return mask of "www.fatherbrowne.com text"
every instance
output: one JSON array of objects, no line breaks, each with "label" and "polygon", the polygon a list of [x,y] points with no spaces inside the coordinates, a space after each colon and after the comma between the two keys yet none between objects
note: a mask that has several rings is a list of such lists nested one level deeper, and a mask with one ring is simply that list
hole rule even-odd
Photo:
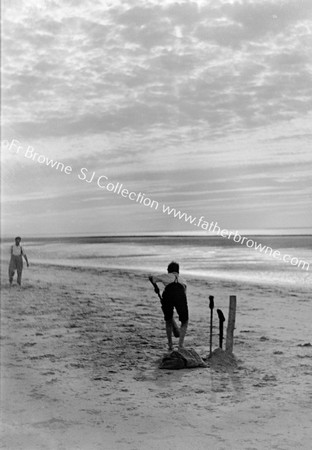
[{"label": "www.fatherbrowne.com text", "polygon": [[[188,214],[175,208],[152,199],[142,192],[129,191],[122,183],[118,182],[112,183],[106,175],[102,175],[98,176],[95,171],[90,171],[84,167],[79,169],[77,176],[79,180],[89,184],[96,184],[97,188],[110,192],[122,197],[127,198],[131,201],[161,212],[175,219],[181,220],[206,232],[211,234],[218,235],[226,239],[231,239],[235,242],[248,247],[282,261],[298,267],[304,270],[308,271],[310,267],[310,263],[287,254],[283,254],[279,251],[257,242],[252,239],[242,235],[237,231],[232,231],[227,229],[223,229],[219,226],[217,221],[206,221],[204,215],[198,218]],[[11,152],[19,155],[23,155],[25,158],[37,163],[66,174],[71,176],[74,172],[72,167],[61,162],[47,157],[34,151],[36,150],[30,145],[25,150],[18,140],[13,139],[11,142],[5,141],[1,141],[1,148],[7,149]]]}]

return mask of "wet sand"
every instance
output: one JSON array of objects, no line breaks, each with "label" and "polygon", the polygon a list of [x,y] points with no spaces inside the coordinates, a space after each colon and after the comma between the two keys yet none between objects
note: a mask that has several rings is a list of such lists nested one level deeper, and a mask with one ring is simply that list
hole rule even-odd
[{"label": "wet sand", "polygon": [[[166,351],[166,338],[159,301],[144,274],[132,271],[64,268],[53,266],[32,265],[23,272],[24,284],[22,288],[8,286],[5,265],[1,281],[1,363],[2,449],[52,450],[122,450],[155,449],[278,450],[311,449],[311,435],[312,376],[311,296],[306,292],[267,286],[242,284],[210,279],[188,279],[189,291],[190,324],[185,343],[187,348],[194,348],[203,358],[209,354],[209,295],[215,295],[215,308],[221,308],[227,319],[229,295],[237,295],[237,313],[234,345],[237,367],[219,368],[213,367],[172,371],[158,369],[159,360]],[[214,349],[218,346],[217,313],[214,317]]]}]

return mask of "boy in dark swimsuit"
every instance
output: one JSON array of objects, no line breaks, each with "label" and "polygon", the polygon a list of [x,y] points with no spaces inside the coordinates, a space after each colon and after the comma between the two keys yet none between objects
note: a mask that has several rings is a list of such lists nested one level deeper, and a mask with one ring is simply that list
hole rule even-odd
[{"label": "boy in dark swimsuit", "polygon": [[169,350],[173,350],[172,335],[172,323],[174,308],[176,309],[181,323],[178,348],[181,349],[184,347],[184,340],[186,333],[189,319],[188,308],[186,293],[187,286],[185,281],[179,274],[179,264],[175,262],[171,262],[168,266],[167,271],[169,272],[158,276],[150,276],[149,278],[152,283],[162,282],[165,287],[162,297],[162,308],[166,325],[166,331]]}]

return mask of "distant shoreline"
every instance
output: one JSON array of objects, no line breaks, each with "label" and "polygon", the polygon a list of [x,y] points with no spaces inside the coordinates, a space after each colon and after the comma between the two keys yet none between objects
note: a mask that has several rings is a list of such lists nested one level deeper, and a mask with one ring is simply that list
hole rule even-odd
[{"label": "distant shoreline", "polygon": [[[224,289],[224,291],[230,291],[235,289],[236,295],[240,295],[245,289],[269,289],[273,288],[282,291],[288,292],[288,296],[299,293],[305,292],[309,287],[303,285],[299,287],[281,282],[262,280],[227,277],[223,274],[219,276],[209,271],[202,273],[188,270],[184,271],[188,284],[194,286],[196,285],[208,289],[212,289],[212,284],[216,287]],[[82,277],[87,276],[115,276],[128,279],[130,275],[138,279],[144,280],[148,283],[147,277],[150,272],[142,267],[133,267],[124,265],[118,266],[107,266],[77,265],[45,261],[42,262],[36,261],[31,264],[31,267],[36,269],[36,273],[76,273],[81,275]],[[26,283],[29,282],[25,274]]]},{"label": "distant shoreline", "polygon": [[[36,241],[45,240],[88,239],[96,240],[97,239],[105,239],[109,240],[120,239],[137,239],[158,238],[179,239],[183,238],[192,239],[201,239],[205,238],[210,239],[215,239],[224,241],[226,238],[218,235],[192,234],[156,234],[119,234],[113,235],[109,234],[97,235],[90,235],[84,234],[74,235],[70,234],[66,235],[60,235],[24,236],[22,240],[29,240]],[[285,238],[312,237],[312,233],[296,234],[261,234],[241,233],[241,236],[257,237],[264,238]],[[0,242],[10,242],[15,239],[13,235],[9,237],[7,236],[0,237]]]}]

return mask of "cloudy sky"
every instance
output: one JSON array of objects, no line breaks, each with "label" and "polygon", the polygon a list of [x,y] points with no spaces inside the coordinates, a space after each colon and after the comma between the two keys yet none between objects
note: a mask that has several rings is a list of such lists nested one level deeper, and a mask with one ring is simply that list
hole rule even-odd
[{"label": "cloudy sky", "polygon": [[[2,216],[4,233],[29,235],[89,233],[192,232],[200,230],[189,224],[164,214],[160,207],[167,205],[232,230],[290,230],[300,233],[312,229],[312,145],[312,0],[200,0],[196,1],[144,0],[4,0],[3,4],[2,82]],[[113,184],[120,183],[130,191],[143,193],[161,205],[156,210],[98,187],[96,181],[102,174]],[[25,156],[29,145],[40,155],[71,167],[73,172],[68,174]],[[96,175],[90,184],[78,177],[81,167]],[[22,147],[18,153],[7,145],[14,140]]]}]

